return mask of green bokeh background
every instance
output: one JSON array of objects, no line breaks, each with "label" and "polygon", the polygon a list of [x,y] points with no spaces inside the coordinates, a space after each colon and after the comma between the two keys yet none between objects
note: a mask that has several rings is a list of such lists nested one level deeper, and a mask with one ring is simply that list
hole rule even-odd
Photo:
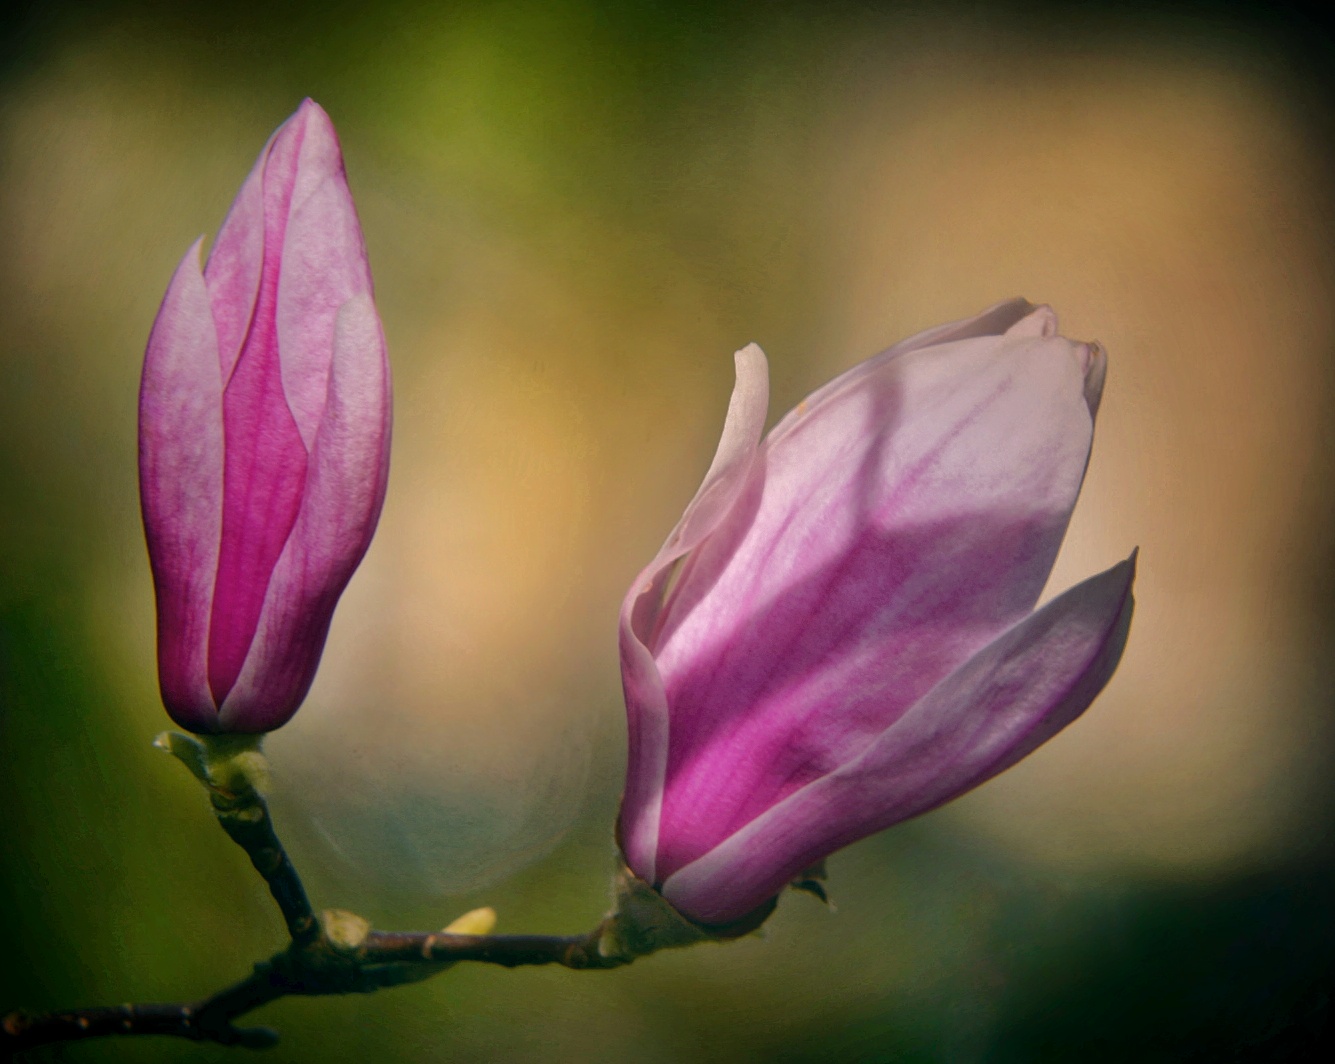
[{"label": "green bokeh background", "polygon": [[[505,931],[579,932],[606,904],[623,744],[613,628],[622,591],[672,523],[708,461],[730,385],[729,351],[754,338],[771,354],[775,416],[829,376],[905,334],[1018,293],[1057,304],[1070,335],[1104,339],[1114,360],[1098,445],[1061,583],[1145,548],[1128,663],[1089,718],[979,795],[853,847],[832,861],[834,913],[803,897],[786,898],[762,937],[651,958],[610,974],[462,967],[426,983],[368,997],[280,1001],[255,1017],[283,1033],[271,1061],[1305,1061],[1329,1020],[1332,958],[1330,734],[1332,318],[1329,41],[1303,7],[980,4],[343,3],[126,3],[44,4],[7,16],[0,80],[0,813],[2,817],[0,1010],[198,998],[277,948],[282,926],[248,865],[215,828],[193,780],[149,746],[163,719],[153,680],[151,592],[136,503],[134,412],[141,347],[171,268],[199,232],[213,233],[265,137],[308,94],[339,126],[397,376],[396,462],[381,535],[340,611],[322,679],[292,733],[275,737],[276,811],[317,904],[357,909],[382,927],[435,929],[474,905],[495,905]],[[49,1048],[34,1060],[222,1060],[240,1051],[140,1038]],[[360,852],[341,862],[321,831],[356,816]],[[434,776],[408,748],[433,750]]]}]

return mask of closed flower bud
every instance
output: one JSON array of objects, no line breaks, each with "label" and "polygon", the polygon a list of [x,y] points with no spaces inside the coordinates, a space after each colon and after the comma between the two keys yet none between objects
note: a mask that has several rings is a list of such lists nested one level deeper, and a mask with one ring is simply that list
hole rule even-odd
[{"label": "closed flower bud", "polygon": [[620,620],[621,661],[629,719],[629,764],[618,834],[629,869],[688,919],[705,927],[727,926],[763,910],[782,889],[839,847],[947,802],[1014,764],[1076,718],[1103,688],[1120,659],[1130,623],[1135,555],[1036,609],[1081,486],[1105,371],[1102,349],[1060,337],[1053,311],[1017,300],[907,340],[842,375],[804,401],[761,441],[768,396],[766,358],[754,344],[737,353],[737,382],[715,461],[676,529],[627,594]]},{"label": "closed flower bud", "polygon": [[141,502],[157,602],[159,679],[164,703],[175,722],[198,733],[269,731],[291,719],[313,681],[336,602],[370,543],[385,495],[391,423],[390,374],[364,245],[333,125],[320,107],[308,99],[272,137],[243,186],[201,271],[199,241],[188,251],[171,281],[148,342],[141,385],[139,446]]}]

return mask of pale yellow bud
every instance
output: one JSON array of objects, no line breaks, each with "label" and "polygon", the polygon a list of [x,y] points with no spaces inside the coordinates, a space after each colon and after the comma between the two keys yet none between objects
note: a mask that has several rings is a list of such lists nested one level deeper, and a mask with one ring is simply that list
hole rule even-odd
[{"label": "pale yellow bud", "polygon": [[482,907],[468,912],[455,919],[442,930],[446,933],[465,935],[488,935],[494,930],[497,920],[497,915],[494,909],[490,907]]}]

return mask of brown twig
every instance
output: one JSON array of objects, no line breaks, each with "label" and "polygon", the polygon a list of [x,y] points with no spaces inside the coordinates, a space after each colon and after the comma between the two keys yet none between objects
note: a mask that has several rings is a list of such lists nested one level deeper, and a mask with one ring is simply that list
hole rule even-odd
[{"label": "brown twig", "polygon": [[602,927],[584,936],[464,935],[441,932],[369,932],[354,941],[346,941],[329,913],[312,940],[296,943],[257,967],[250,977],[196,1003],[129,1005],[70,1010],[35,1015],[13,1012],[0,1021],[0,1054],[9,1057],[44,1044],[107,1036],[163,1035],[253,1049],[267,1048],[277,1043],[278,1034],[266,1028],[237,1028],[234,1022],[255,1009],[283,997],[366,993],[427,978],[463,960],[511,967],[556,964],[575,969],[612,968],[629,962],[630,957],[601,955],[598,948]]},{"label": "brown twig", "polygon": [[368,965],[399,964],[414,966],[424,962],[447,965],[465,961],[494,964],[510,968],[525,966],[557,964],[575,970],[609,969],[629,963],[629,957],[600,953],[599,944],[603,930],[601,925],[592,932],[578,936],[502,935],[463,935],[446,933],[398,932],[371,931],[358,953],[363,963]]},{"label": "brown twig", "polygon": [[279,1036],[268,1028],[237,1028],[231,1021],[286,993],[268,981],[261,965],[252,976],[200,1002],[175,1004],[133,1004],[62,1011],[33,1015],[16,1010],[0,1020],[0,1058],[12,1059],[15,1055],[46,1044],[117,1035],[164,1035],[254,1049],[268,1048],[276,1043]]}]

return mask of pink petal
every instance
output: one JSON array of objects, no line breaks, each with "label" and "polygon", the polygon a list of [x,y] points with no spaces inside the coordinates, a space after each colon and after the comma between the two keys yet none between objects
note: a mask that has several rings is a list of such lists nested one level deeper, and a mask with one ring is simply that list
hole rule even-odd
[{"label": "pink petal", "polygon": [[734,508],[737,495],[750,474],[766,415],[768,402],[768,369],[764,353],[754,343],[735,353],[736,380],[718,449],[702,484],[657,555],[635,580],[621,608],[620,638],[623,684],[628,711],[629,749],[628,777],[617,830],[629,867],[644,880],[653,883],[660,811],[668,752],[668,708],[657,666],[649,649],[674,564],[703,541]]},{"label": "pink petal", "polygon": [[[1085,391],[1098,354],[1058,336],[1051,310],[1007,303],[957,329],[965,338],[923,347],[904,345],[835,381],[787,416],[765,441],[730,510],[693,554],[653,631],[641,636],[657,664],[671,718],[670,744],[655,868],[660,881],[700,857],[783,798],[845,763],[944,677],[1032,609],[1049,572],[1079,490],[1093,429]],[[998,324],[1008,329],[1002,336],[972,334]]]},{"label": "pink petal", "polygon": [[369,294],[351,299],[338,313],[333,336],[333,357],[324,412],[312,453],[300,513],[274,570],[248,657],[220,712],[221,723],[229,731],[267,731],[284,723],[296,709],[313,680],[337,600],[371,541],[385,496],[391,428],[390,373],[380,322]]},{"label": "pink petal", "polygon": [[778,892],[797,872],[842,846],[935,807],[967,791],[1019,761],[1081,714],[1112,676],[1124,647],[1133,610],[1135,556],[1075,587],[999,637],[949,675],[852,758],[783,800],[708,852],[667,879],[662,892],[683,914],[705,924],[720,924],[738,918]]},{"label": "pink petal", "polygon": [[332,355],[336,314],[352,297],[372,293],[372,282],[361,230],[345,175],[343,161],[335,130],[326,113],[314,101],[306,100],[288,125],[301,124],[301,137],[282,250],[282,268],[277,301],[277,335],[281,358],[283,389],[306,449],[313,448],[323,409]]},{"label": "pink petal", "polygon": [[213,731],[217,726],[216,709],[206,679],[206,653],[221,522],[223,471],[223,402],[217,340],[208,294],[199,266],[200,241],[196,242],[181,261],[167,290],[147,345],[140,395],[140,479],[144,524],[157,595],[159,670],[163,701],[175,721],[194,731]]}]

